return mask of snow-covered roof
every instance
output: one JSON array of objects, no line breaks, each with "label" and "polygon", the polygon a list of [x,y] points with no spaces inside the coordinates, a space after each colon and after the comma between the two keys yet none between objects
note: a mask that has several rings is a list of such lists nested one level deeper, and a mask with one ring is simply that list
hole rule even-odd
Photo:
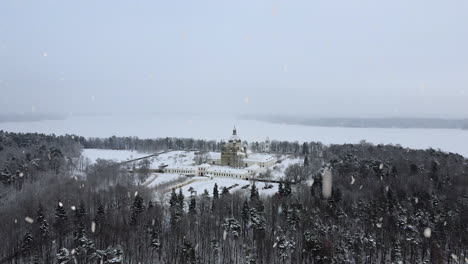
[{"label": "snow-covered roof", "polygon": [[208,173],[213,172],[222,173],[226,173],[241,174],[248,174],[248,171],[244,169],[230,168],[232,167],[222,166],[211,166],[211,167],[208,171]]},{"label": "snow-covered roof", "polygon": [[194,166],[187,166],[179,165],[181,166],[174,165],[176,166],[169,166],[165,168],[168,169],[175,169],[190,170],[195,170],[198,168]]},{"label": "snow-covered roof", "polygon": [[248,170],[256,170],[260,169],[260,166],[256,164],[254,164],[246,168]]},{"label": "snow-covered roof", "polygon": [[208,168],[212,166],[206,163],[202,163],[204,164],[198,165],[199,168]]}]

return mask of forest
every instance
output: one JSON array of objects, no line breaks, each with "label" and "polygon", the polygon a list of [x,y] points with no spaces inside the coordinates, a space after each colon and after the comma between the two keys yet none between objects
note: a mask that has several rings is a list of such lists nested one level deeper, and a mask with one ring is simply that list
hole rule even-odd
[{"label": "forest", "polygon": [[[363,141],[359,144],[325,145],[318,142],[299,142],[271,141],[271,153],[295,155],[304,159],[303,164],[289,168],[277,193],[272,196],[259,196],[258,187],[252,182],[248,196],[216,186],[200,195],[185,197],[180,190],[174,189],[163,199],[153,199],[152,190],[137,184],[135,177],[119,164],[109,161],[101,160],[85,169],[85,175],[75,175],[77,161],[83,148],[127,149],[148,152],[171,149],[184,150],[215,151],[220,149],[222,142],[175,138],[143,139],[132,137],[86,138],[75,135],[56,136],[33,133],[13,133],[0,131],[0,251],[0,263],[80,263],[128,263],[132,264],[171,263],[439,263],[468,263],[468,160],[460,155],[431,149],[415,150],[392,145],[374,145]],[[260,150],[261,142],[248,142],[254,152]],[[323,192],[330,179],[331,194]]]}]

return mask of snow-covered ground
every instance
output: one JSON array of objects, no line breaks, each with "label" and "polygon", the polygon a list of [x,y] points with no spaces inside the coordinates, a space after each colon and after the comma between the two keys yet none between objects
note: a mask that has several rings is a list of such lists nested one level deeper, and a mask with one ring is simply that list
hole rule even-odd
[{"label": "snow-covered ground", "polygon": [[157,156],[153,157],[150,158],[151,164],[151,168],[158,168],[161,164],[172,166],[178,165],[183,166],[194,165],[195,163],[194,159],[195,157],[195,152],[193,151],[173,151],[165,153],[164,153]]},{"label": "snow-covered ground", "polygon": [[281,159],[281,163],[276,164],[270,168],[271,172],[272,179],[274,179],[278,180],[284,177],[287,167],[293,164],[303,164],[304,160],[303,158],[289,157],[290,156],[286,157],[282,157]]},{"label": "snow-covered ground", "polygon": [[82,154],[83,157],[88,159],[91,164],[95,163],[97,159],[101,159],[112,160],[116,162],[122,162],[128,160],[134,159],[148,155],[149,154],[141,153],[136,151],[122,150],[97,149],[83,149]]},{"label": "snow-covered ground", "polygon": [[152,173],[148,178],[143,185],[144,185],[150,188],[155,187],[161,184],[176,180],[180,178],[188,178],[185,176],[181,176],[180,174],[166,173]]},{"label": "snow-covered ground", "polygon": [[[151,173],[147,180],[142,184],[150,188],[155,188],[159,185],[174,181],[173,185],[167,186],[162,189],[158,189],[158,192],[163,192],[171,189],[175,187],[181,187],[186,196],[190,195],[188,189],[192,187],[198,194],[202,194],[206,188],[211,195],[215,183],[217,183],[219,188],[220,194],[224,186],[229,187],[238,184],[238,186],[231,188],[230,192],[238,191],[249,192],[251,187],[242,189],[243,186],[250,185],[252,182],[245,180],[223,177],[194,177],[190,178],[176,173]],[[134,151],[118,150],[84,149],[81,156],[88,158],[92,164],[98,159],[110,159],[118,162],[141,157],[149,155],[146,153],[142,153]],[[177,165],[185,166],[194,164],[195,151],[172,151],[170,152],[161,154],[155,157],[150,158],[151,163],[151,167],[157,168],[159,165],[163,164],[172,166]],[[282,157],[283,161],[272,167],[272,174],[274,179],[282,178],[287,167],[291,164],[304,162],[301,158]],[[263,195],[271,195],[277,192],[278,184],[274,183],[268,183],[274,186],[269,189],[263,189],[266,183],[259,182],[255,184],[259,188],[259,193]]]},{"label": "snow-covered ground", "polygon": [[316,127],[300,125],[278,124],[252,120],[241,120],[233,116],[223,115],[194,115],[186,114],[182,115],[170,114],[158,115],[149,115],[95,116],[70,116],[64,120],[45,120],[36,122],[12,122],[0,123],[0,130],[12,132],[24,132],[53,133],[57,135],[74,134],[86,137],[135,136],[142,138],[177,137],[220,140],[229,137],[232,127],[236,125],[238,134],[241,139],[252,141],[263,141],[268,136],[271,140],[306,141],[319,141],[325,144],[359,143],[362,139],[375,144],[399,144],[405,147],[420,149],[433,148],[458,153],[468,157],[468,131],[456,129],[410,129],[388,128],[355,128],[333,127]]}]

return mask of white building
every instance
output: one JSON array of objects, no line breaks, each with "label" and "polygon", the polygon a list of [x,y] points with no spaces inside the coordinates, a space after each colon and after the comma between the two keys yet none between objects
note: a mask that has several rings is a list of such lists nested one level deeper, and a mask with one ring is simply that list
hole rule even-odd
[{"label": "white building", "polygon": [[[250,153],[245,148],[236,160],[236,167],[226,166],[228,164],[233,160],[232,153],[228,153],[228,159],[226,159],[226,152],[222,153],[218,152],[209,152],[209,164],[205,163],[205,164],[190,166],[172,166],[164,168],[164,172],[181,174],[189,176],[202,176],[225,177],[244,179],[254,176],[261,170],[273,166],[277,161],[273,156],[265,153]],[[235,128],[232,135],[235,136],[236,141],[230,140],[231,145],[228,145],[225,149],[231,150],[233,149],[237,150],[240,140],[237,136]],[[233,144],[234,141],[237,145]]]}]

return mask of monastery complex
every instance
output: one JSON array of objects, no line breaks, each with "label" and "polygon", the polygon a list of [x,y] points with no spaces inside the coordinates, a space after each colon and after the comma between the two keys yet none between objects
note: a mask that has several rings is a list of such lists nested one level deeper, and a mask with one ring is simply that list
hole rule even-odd
[{"label": "monastery complex", "polygon": [[[199,165],[187,166],[172,166],[164,168],[164,172],[171,173],[177,173],[187,175],[221,177],[229,177],[243,179],[248,179],[256,175],[258,172],[274,165],[277,161],[272,155],[265,153],[251,153],[246,146],[238,136],[236,128],[234,128],[231,136],[227,142],[222,147],[222,152],[210,152],[207,162]],[[268,149],[268,144],[265,148]]]}]

